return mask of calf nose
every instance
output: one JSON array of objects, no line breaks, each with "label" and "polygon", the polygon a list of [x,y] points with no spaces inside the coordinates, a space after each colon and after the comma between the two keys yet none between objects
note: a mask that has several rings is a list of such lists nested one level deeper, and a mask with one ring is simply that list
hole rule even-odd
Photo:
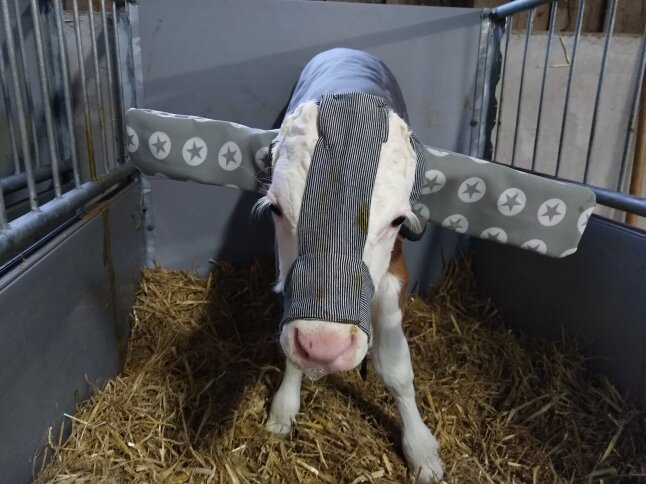
[{"label": "calf nose", "polygon": [[350,332],[339,332],[323,331],[303,332],[296,328],[294,342],[298,351],[302,353],[307,359],[321,363],[332,363],[340,356],[345,353],[352,344],[352,337]]}]

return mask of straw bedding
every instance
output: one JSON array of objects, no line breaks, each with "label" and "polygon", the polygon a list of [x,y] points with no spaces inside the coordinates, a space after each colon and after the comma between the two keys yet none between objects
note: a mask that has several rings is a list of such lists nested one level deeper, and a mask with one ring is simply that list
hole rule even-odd
[{"label": "straw bedding", "polygon": [[[188,273],[159,269],[145,270],[133,312],[133,328],[128,358],[123,372],[76,409],[69,438],[63,441],[55,430],[50,440],[51,461],[37,478],[37,482],[329,482],[375,482],[394,483],[409,482],[399,443],[398,419],[392,400],[370,366],[366,381],[355,371],[303,384],[301,413],[290,437],[282,441],[264,430],[270,398],[280,382],[282,362],[275,338],[280,309],[277,297],[270,290],[274,270],[273,261],[256,262],[242,268],[220,263],[209,280]],[[411,347],[420,411],[440,442],[448,482],[540,482],[640,480],[646,477],[646,445],[638,416],[608,382],[585,374],[582,356],[572,344],[538,342],[519,335],[505,327],[492,304],[477,293],[467,258],[449,265],[443,279],[428,299],[411,298],[406,307],[405,330]]]}]

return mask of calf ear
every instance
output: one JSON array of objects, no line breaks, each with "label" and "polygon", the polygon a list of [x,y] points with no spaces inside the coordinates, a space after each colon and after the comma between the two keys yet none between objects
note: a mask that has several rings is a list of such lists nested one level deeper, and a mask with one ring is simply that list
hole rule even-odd
[{"label": "calf ear", "polygon": [[130,109],[126,114],[127,147],[130,158],[136,167],[146,175],[167,177],[172,179],[196,181],[201,183],[233,187],[248,191],[257,192],[269,183],[269,147],[277,134],[277,130],[266,131],[247,127],[239,124],[191,116],[177,115],[143,109]]},{"label": "calf ear", "polygon": [[459,154],[424,146],[425,167],[424,183],[414,209],[419,217],[460,233],[522,248],[553,257],[564,257],[575,252],[589,218],[595,207],[595,196],[591,189],[521,172],[512,168]]}]

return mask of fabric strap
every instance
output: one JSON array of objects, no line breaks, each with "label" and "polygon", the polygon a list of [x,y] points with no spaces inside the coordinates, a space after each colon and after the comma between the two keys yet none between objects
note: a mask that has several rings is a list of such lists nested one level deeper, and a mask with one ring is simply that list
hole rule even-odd
[{"label": "fabric strap", "polygon": [[[564,257],[575,252],[595,205],[595,194],[587,188],[524,173],[509,167],[492,163],[465,155],[423,146],[412,133],[411,142],[423,164],[419,164],[415,187],[419,187],[419,199],[412,193],[413,208],[423,225],[429,221],[456,232],[521,248],[552,257]],[[269,147],[278,132],[261,130],[227,122],[132,108],[126,115],[129,153],[134,164],[145,174],[238,188],[250,191],[261,191],[269,174]],[[408,226],[412,239],[422,232]]]}]

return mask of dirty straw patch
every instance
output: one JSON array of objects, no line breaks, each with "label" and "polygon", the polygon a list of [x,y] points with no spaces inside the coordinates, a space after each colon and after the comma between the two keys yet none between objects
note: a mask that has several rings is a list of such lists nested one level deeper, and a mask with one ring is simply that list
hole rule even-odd
[{"label": "dirty straw patch", "polygon": [[[264,428],[270,397],[280,382],[282,363],[275,342],[280,309],[276,296],[270,292],[274,266],[270,261],[239,268],[221,264],[208,281],[182,271],[145,270],[133,313],[134,324],[127,363],[122,374],[78,408],[72,420],[72,434],[66,442],[49,442],[55,456],[36,481],[40,482],[307,482],[404,482],[407,478],[400,447],[397,419],[392,400],[371,369],[365,382],[354,372],[303,384],[302,411],[291,437],[283,441],[268,434]],[[447,481],[460,483],[584,481],[646,474],[646,454],[637,416],[606,381],[588,377],[582,369],[583,357],[569,344],[536,342],[504,328],[492,304],[477,294],[467,259],[449,266],[443,280],[428,300],[413,297],[407,305],[405,327],[414,360],[418,401],[424,417],[440,441]]]}]

